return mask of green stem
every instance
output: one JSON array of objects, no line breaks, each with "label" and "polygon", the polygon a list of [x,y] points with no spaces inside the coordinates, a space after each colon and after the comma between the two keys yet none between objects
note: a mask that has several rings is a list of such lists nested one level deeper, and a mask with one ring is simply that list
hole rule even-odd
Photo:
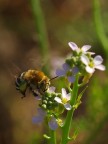
[{"label": "green stem", "polygon": [[50,144],[56,144],[56,131],[52,130],[50,130]]},{"label": "green stem", "polygon": [[49,55],[49,44],[48,39],[47,32],[46,28],[43,14],[40,3],[40,0],[31,0],[31,4],[34,18],[36,27],[36,30],[38,34],[38,39],[40,51],[42,58],[42,62],[43,60],[45,64],[47,62],[49,58],[48,59]]},{"label": "green stem", "polygon": [[[69,133],[72,121],[73,114],[74,112],[74,108],[73,108],[69,111],[68,111],[64,126],[63,125],[62,132],[62,137],[61,144],[67,144],[69,140]],[[76,79],[73,86],[73,90],[71,94],[71,98],[70,103],[72,107],[75,103],[77,98],[78,88],[78,82],[79,74],[78,76],[77,74]]]},{"label": "green stem", "polygon": [[[93,10],[94,14],[94,21],[97,34],[99,39],[102,44],[105,51],[108,52],[108,40],[105,33],[102,21],[101,16],[100,8],[100,4],[99,0],[93,0],[94,12]],[[107,52],[106,54],[108,54]]]}]

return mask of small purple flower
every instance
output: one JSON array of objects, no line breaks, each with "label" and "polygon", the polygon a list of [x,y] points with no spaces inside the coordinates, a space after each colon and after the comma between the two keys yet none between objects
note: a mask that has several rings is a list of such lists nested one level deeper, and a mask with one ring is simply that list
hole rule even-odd
[{"label": "small purple flower", "polygon": [[55,88],[56,87],[52,86],[48,88],[47,92],[50,93],[54,93],[55,92]]},{"label": "small purple flower", "polygon": [[63,104],[64,106],[67,110],[71,110],[72,106],[71,108],[71,105],[67,102],[70,101],[71,96],[70,92],[69,94],[67,94],[65,89],[63,87],[62,90],[62,94],[61,98],[59,97],[55,97],[55,101],[57,101],[59,103]]},{"label": "small purple flower", "polygon": [[37,116],[33,117],[32,121],[34,122],[32,123],[42,123],[44,119],[45,115],[46,117],[46,113],[42,108],[38,108],[37,110],[38,112]]},{"label": "small purple flower", "polygon": [[75,80],[75,76],[79,71],[78,67],[74,67],[70,70],[72,71],[72,75],[71,75],[67,77],[69,82],[73,83]]},{"label": "small purple flower", "polygon": [[56,75],[60,77],[63,76],[65,76],[66,75],[68,71],[70,71],[71,68],[70,67],[67,63],[65,63],[62,65],[62,69],[57,69],[56,71]]},{"label": "small purple flower", "polygon": [[51,130],[56,130],[58,127],[57,121],[55,117],[52,117],[50,121],[49,120],[48,124]]},{"label": "small purple flower", "polygon": [[33,117],[32,121],[34,122],[32,123],[42,123],[44,119],[45,115],[46,117],[46,113],[42,108],[38,108],[37,110],[38,112],[37,116]]},{"label": "small purple flower", "polygon": [[[38,124],[43,122],[46,115],[46,113],[42,108],[38,108],[37,110],[38,112],[37,116],[33,117],[32,122]],[[48,124],[50,128],[50,129],[55,130],[56,130],[58,126],[57,121],[55,117],[51,117],[50,122],[49,120]]]},{"label": "small purple flower", "polygon": [[65,63],[62,65],[62,69],[57,69],[56,71],[56,75],[60,77],[65,76],[67,76],[67,78],[69,81],[69,82],[73,83],[75,80],[75,76],[78,72],[79,71],[77,67],[75,67],[71,68],[67,63]]}]

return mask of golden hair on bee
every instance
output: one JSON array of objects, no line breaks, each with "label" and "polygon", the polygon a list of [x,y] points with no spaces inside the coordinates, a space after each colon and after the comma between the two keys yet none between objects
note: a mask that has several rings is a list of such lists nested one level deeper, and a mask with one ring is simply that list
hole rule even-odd
[{"label": "golden hair on bee", "polygon": [[28,81],[31,81],[34,82],[32,81],[36,82],[40,82],[44,80],[50,81],[48,80],[50,80],[42,71],[34,70],[30,70],[26,71],[24,75],[24,79]]}]

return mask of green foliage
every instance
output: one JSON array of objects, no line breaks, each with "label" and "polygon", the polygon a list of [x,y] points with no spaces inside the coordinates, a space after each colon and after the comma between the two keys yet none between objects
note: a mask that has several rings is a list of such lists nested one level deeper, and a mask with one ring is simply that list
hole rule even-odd
[{"label": "green foliage", "polygon": [[108,107],[108,96],[107,98],[108,93],[108,89],[107,87],[108,83],[105,79],[103,83],[101,78],[94,77],[96,78],[92,81],[92,84],[89,90],[90,91],[89,95],[89,99],[87,107],[88,112],[89,116],[93,118],[94,119],[97,117],[104,117],[102,116],[106,115]]},{"label": "green foliage", "polygon": [[[102,80],[100,76],[100,78],[95,77],[92,82],[91,88],[88,90],[90,91],[88,99],[87,108],[87,116],[88,118],[86,120],[88,124],[87,123],[89,130],[89,136],[86,138],[85,143],[86,144],[91,144],[95,143],[96,138],[98,141],[99,137],[98,137],[103,131],[102,132],[104,125],[106,125],[108,118],[108,111],[107,113],[108,107],[108,96],[107,98],[108,92],[108,83],[107,78],[102,78]],[[101,140],[101,141],[105,141],[103,140],[105,139]]]},{"label": "green foliage", "polygon": [[29,143],[27,144],[36,144],[36,142],[39,143],[41,137],[40,137],[36,132],[32,134],[29,140]]},{"label": "green foliage", "polygon": [[43,12],[41,8],[40,0],[31,0],[31,5],[34,18],[35,25],[36,27],[35,26],[37,33],[38,31],[38,36],[39,48],[42,59],[46,64],[47,61],[47,65],[43,67],[43,69],[48,75],[49,73],[49,66],[50,64],[48,63],[49,57],[49,43],[47,35],[47,31],[44,18]]}]

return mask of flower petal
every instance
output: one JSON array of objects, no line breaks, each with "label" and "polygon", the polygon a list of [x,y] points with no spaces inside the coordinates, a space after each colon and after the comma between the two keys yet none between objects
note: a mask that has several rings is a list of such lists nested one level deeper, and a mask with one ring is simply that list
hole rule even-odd
[{"label": "flower petal", "polygon": [[68,44],[73,51],[77,51],[79,49],[77,45],[73,42],[69,42]]},{"label": "flower petal", "polygon": [[56,75],[60,77],[60,76],[64,76],[66,73],[65,71],[61,69],[57,69],[56,71]]},{"label": "flower petal", "polygon": [[66,92],[65,88],[62,88],[62,97],[63,99],[66,98],[67,93]]},{"label": "flower petal", "polygon": [[82,55],[81,57],[81,61],[86,65],[90,64],[89,63],[89,60],[87,56],[86,55]]},{"label": "flower petal", "polygon": [[65,105],[64,103],[64,107],[68,110],[71,110],[72,106],[68,103],[67,103]]},{"label": "flower petal", "polygon": [[56,97],[53,99],[59,103],[62,103],[61,99],[59,97]]},{"label": "flower petal", "polygon": [[53,86],[48,88],[47,92],[51,93],[55,92],[55,87]]},{"label": "flower petal", "polygon": [[103,58],[99,55],[98,55],[96,56],[95,56],[94,60],[94,64],[97,65],[101,64],[103,62]]},{"label": "flower petal", "polygon": [[88,50],[92,47],[90,45],[85,45],[81,48],[83,52],[89,51]]},{"label": "flower petal", "polygon": [[72,68],[72,71],[75,75],[76,74],[79,72],[79,68],[75,66],[75,67]]},{"label": "flower petal", "polygon": [[43,116],[39,115],[32,118],[32,120],[33,123],[39,123],[43,122],[44,118]]},{"label": "flower petal", "polygon": [[95,68],[103,71],[106,69],[104,65],[100,64],[100,65],[95,66]]},{"label": "flower petal", "polygon": [[95,69],[88,66],[86,66],[86,71],[89,73],[94,73]]},{"label": "flower petal", "polygon": [[50,128],[50,129],[55,130],[58,128],[58,124],[57,123],[56,118],[52,117],[54,118],[50,118],[52,119],[48,122],[48,124]]},{"label": "flower petal", "polygon": [[68,76],[68,80],[69,82],[74,83],[75,79],[75,76]]},{"label": "flower petal", "polygon": [[68,72],[66,71],[70,70],[70,66],[66,63],[65,63],[62,65],[65,72]]},{"label": "flower petal", "polygon": [[96,54],[93,52],[87,52],[88,54],[92,55]]},{"label": "flower petal", "polygon": [[33,123],[39,123],[43,122],[44,118],[46,114],[46,113],[42,108],[38,108],[37,111],[38,112],[37,116],[33,117],[32,119]]},{"label": "flower petal", "polygon": [[69,92],[66,96],[68,102],[70,100],[71,96],[71,94]]},{"label": "flower petal", "polygon": [[42,99],[39,95],[35,97],[37,101],[38,100],[41,100]]},{"label": "flower petal", "polygon": [[39,115],[46,115],[46,113],[42,108],[38,108],[37,110]]}]

